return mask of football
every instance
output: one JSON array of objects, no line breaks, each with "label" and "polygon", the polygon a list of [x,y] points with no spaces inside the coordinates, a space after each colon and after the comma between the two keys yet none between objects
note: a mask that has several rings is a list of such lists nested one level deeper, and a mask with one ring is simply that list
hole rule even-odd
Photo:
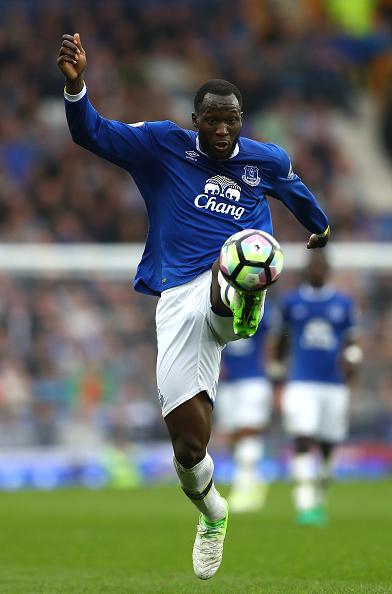
[{"label": "football", "polygon": [[255,229],[250,229],[241,231],[229,237],[221,248],[220,257],[220,269],[225,279],[235,288],[247,292],[257,291],[265,288],[278,280],[283,268],[283,254],[279,244],[269,233]]}]

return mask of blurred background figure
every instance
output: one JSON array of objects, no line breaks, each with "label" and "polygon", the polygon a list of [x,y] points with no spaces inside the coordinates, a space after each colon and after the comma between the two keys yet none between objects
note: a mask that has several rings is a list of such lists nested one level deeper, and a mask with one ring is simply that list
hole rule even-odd
[{"label": "blurred background figure", "polygon": [[349,385],[362,361],[362,351],[358,343],[358,323],[355,304],[351,297],[337,290],[329,281],[329,266],[324,251],[311,255],[304,273],[303,283],[295,290],[284,296],[282,304],[282,319],[281,330],[275,337],[274,358],[279,364],[288,359],[287,383],[283,391],[282,404],[283,425],[293,439],[293,455],[291,467],[292,478],[294,482],[293,496],[298,522],[302,524],[320,524],[325,522],[325,490],[331,475],[331,464],[334,447],[347,438],[349,409]]},{"label": "blurred background figure", "polygon": [[268,308],[266,308],[261,326],[252,338],[239,340],[228,344],[223,351],[222,359],[221,378],[219,382],[214,414],[217,431],[233,455],[233,473],[228,501],[232,512],[252,512],[262,508],[266,497],[267,485],[263,479],[260,466],[263,459],[265,447],[263,432],[268,427],[271,415],[272,393],[270,382],[265,378],[264,355],[264,348],[268,326]]}]

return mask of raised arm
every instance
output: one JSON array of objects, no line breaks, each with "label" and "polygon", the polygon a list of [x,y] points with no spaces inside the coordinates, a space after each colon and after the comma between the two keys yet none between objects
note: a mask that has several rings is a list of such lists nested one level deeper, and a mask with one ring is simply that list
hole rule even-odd
[{"label": "raised arm", "polygon": [[286,380],[290,347],[291,344],[290,329],[286,319],[286,314],[284,306],[274,307],[270,328],[267,337],[265,348],[266,366],[267,374],[272,383],[276,385],[283,384]]},{"label": "raised arm", "polygon": [[319,205],[316,199],[310,191],[301,180],[293,171],[289,157],[283,149],[275,145],[271,145],[275,154],[275,161],[273,169],[271,169],[270,187],[268,194],[280,200],[294,215],[301,224],[312,233],[306,245],[308,249],[320,248],[326,245],[330,237],[330,230],[327,217]]},{"label": "raised arm", "polygon": [[342,346],[341,359],[341,365],[344,378],[349,384],[353,384],[358,377],[363,359],[363,352],[361,344],[360,315],[357,306],[351,298],[349,300],[349,306],[347,310],[347,315],[344,321],[346,328],[345,338]]},{"label": "raised arm", "polygon": [[57,65],[65,77],[65,91],[71,95],[77,95],[83,90],[84,84],[84,70],[86,69],[87,63],[86,53],[81,44],[79,32],[73,35],[67,34],[62,35],[62,43],[57,60]]},{"label": "raised arm", "polygon": [[89,100],[84,78],[84,74],[87,64],[86,53],[81,43],[80,34],[76,33],[74,35],[64,34],[57,60],[57,65],[65,77],[65,106],[67,121],[73,140],[82,147],[119,166],[133,174],[136,169],[152,159],[154,152],[154,146],[153,132],[158,135],[165,131],[169,125],[160,123],[140,123],[132,125],[108,119],[99,114]]}]

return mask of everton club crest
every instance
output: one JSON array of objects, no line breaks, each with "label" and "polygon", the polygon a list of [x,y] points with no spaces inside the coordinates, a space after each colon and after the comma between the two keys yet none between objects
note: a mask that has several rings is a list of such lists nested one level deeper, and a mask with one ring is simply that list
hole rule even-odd
[{"label": "everton club crest", "polygon": [[246,165],[244,168],[244,173],[242,176],[243,181],[249,185],[252,186],[257,186],[260,182],[259,172],[258,167],[251,165]]}]

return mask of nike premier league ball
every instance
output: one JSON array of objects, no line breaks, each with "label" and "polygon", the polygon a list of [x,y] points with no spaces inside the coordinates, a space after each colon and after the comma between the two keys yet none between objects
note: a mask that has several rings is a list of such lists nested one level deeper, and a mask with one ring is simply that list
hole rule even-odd
[{"label": "nike premier league ball", "polygon": [[268,233],[255,229],[249,229],[238,232],[227,239],[221,249],[220,258],[220,270],[227,281],[235,288],[247,292],[252,292],[264,289],[278,280],[283,268],[283,255],[279,243]]}]

